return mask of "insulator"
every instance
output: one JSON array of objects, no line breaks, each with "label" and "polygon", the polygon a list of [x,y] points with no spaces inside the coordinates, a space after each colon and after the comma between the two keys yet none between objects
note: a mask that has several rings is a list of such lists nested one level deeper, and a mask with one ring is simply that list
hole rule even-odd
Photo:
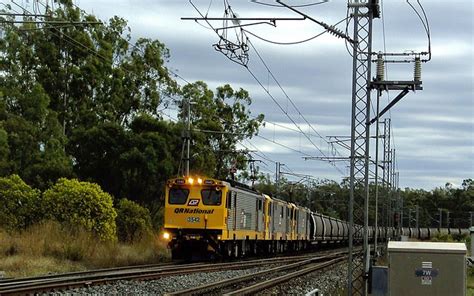
[{"label": "insulator", "polygon": [[384,62],[382,54],[379,53],[377,56],[377,65],[376,80],[379,81],[383,81],[384,79],[384,71],[385,73],[384,66]]},{"label": "insulator", "polygon": [[420,57],[416,57],[415,59],[414,74],[414,81],[421,81],[421,61]]}]

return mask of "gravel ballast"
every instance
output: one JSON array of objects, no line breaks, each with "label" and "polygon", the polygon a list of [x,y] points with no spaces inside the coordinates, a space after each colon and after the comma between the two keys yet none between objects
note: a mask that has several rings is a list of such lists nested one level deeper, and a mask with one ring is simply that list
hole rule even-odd
[{"label": "gravel ballast", "polygon": [[[198,273],[176,276],[169,276],[157,280],[141,281],[121,281],[98,286],[92,286],[85,288],[73,289],[62,292],[71,295],[85,294],[116,295],[162,295],[169,292],[173,292],[198,286],[205,284],[248,274],[252,274],[269,268],[267,267],[258,267],[249,269],[221,271],[217,272]],[[308,292],[317,288],[325,295],[333,295],[342,287],[344,287],[347,274],[347,264],[344,262],[335,266],[328,268],[323,271],[318,271],[292,280],[277,287],[271,288],[259,294],[263,295],[304,295]]]}]

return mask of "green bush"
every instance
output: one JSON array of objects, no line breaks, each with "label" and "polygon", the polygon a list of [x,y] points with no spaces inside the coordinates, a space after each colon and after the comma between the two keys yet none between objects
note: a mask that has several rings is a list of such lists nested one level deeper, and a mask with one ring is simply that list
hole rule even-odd
[{"label": "green bush", "polygon": [[150,212],[153,229],[157,230],[162,229],[164,221],[164,202],[165,201],[161,200],[159,201],[155,201],[150,204],[149,205]]},{"label": "green bush", "polygon": [[23,229],[35,223],[41,219],[39,210],[40,198],[40,192],[26,184],[18,175],[11,175],[11,176],[0,178],[0,227],[1,227],[9,231]]},{"label": "green bush", "polygon": [[436,242],[452,242],[454,241],[452,236],[449,234],[444,234],[438,233],[437,235],[431,238],[431,241]]},{"label": "green bush", "polygon": [[62,178],[52,187],[43,193],[43,207],[47,218],[55,220],[64,225],[73,227],[84,228],[85,230],[92,231],[103,240],[116,240],[116,228],[115,219],[117,214],[113,206],[112,197],[101,189],[99,185],[87,182],[81,182],[75,179],[70,180]]},{"label": "green bush", "polygon": [[117,229],[118,236],[119,240],[126,242],[132,242],[137,241],[141,239],[146,235],[152,234],[152,226],[150,213],[148,209],[143,207],[136,203],[127,199],[121,199],[117,206],[117,212],[118,214],[116,219]]}]

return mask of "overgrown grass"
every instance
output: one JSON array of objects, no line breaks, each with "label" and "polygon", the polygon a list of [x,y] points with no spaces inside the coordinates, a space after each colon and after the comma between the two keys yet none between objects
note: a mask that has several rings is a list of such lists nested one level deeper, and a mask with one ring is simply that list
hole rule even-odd
[{"label": "overgrown grass", "polygon": [[19,277],[90,269],[143,264],[153,263],[170,260],[165,245],[153,236],[149,236],[130,244],[124,244],[116,242],[107,242],[101,241],[90,233],[80,229],[67,229],[54,222],[46,222],[34,226],[20,233],[8,233],[0,229],[0,271],[4,271],[6,277]]},{"label": "overgrown grass", "polygon": [[474,268],[472,267],[468,267],[467,272],[467,295],[471,295],[474,296]]}]

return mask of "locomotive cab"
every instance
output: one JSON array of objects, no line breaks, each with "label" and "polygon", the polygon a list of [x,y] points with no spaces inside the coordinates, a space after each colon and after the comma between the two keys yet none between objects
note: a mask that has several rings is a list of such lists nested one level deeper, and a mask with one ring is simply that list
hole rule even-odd
[{"label": "locomotive cab", "polygon": [[194,255],[189,253],[195,251],[199,253],[214,253],[218,247],[218,242],[222,234],[222,230],[226,222],[226,207],[228,187],[224,182],[212,179],[190,178],[179,178],[168,180],[165,195],[165,211],[164,228],[169,240],[168,246],[172,249],[172,254],[173,258],[189,257]]}]

